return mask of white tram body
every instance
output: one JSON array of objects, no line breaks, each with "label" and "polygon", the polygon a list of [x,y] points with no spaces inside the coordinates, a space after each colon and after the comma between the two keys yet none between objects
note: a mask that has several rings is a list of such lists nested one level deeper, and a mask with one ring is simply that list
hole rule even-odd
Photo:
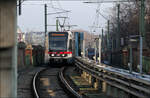
[{"label": "white tram body", "polygon": [[71,31],[65,31],[63,32],[49,32],[48,35],[48,58],[50,63],[63,63],[61,62],[68,63],[72,63],[72,59],[73,55],[72,54],[72,43],[73,35]]}]

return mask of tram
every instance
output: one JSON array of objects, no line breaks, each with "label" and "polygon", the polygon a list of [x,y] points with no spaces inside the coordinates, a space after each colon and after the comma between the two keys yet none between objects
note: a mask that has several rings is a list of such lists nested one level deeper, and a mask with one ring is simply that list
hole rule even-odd
[{"label": "tram", "polygon": [[70,63],[68,64],[72,63],[72,56],[73,58],[72,51],[72,41],[73,35],[71,31],[66,31],[62,32],[49,32],[48,35],[48,56],[49,54],[48,58],[50,63],[63,63],[61,62]]}]

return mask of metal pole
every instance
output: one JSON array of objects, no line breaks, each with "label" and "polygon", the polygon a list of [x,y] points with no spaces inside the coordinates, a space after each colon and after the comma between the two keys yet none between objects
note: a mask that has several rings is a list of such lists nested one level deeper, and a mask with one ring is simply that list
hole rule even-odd
[{"label": "metal pole", "polygon": [[99,35],[99,63],[101,66],[101,37]]},{"label": "metal pole", "polygon": [[[101,55],[103,55],[104,51],[104,46],[103,41],[104,43],[103,38],[103,27],[102,29],[102,36],[101,41],[102,39],[101,46],[102,49],[101,50]],[[101,59],[101,61],[102,61],[102,60]]]},{"label": "metal pole", "polygon": [[21,0],[19,0],[19,15],[21,15]]},{"label": "metal pole", "polygon": [[96,43],[96,39],[95,42],[95,63],[96,61],[96,54],[97,50]]},{"label": "metal pole", "polygon": [[103,51],[103,46],[104,48],[103,44],[104,40],[103,42],[103,27],[102,30],[102,53]]},{"label": "metal pole", "polygon": [[109,51],[109,19],[107,23],[108,27],[107,30],[108,28],[107,37],[107,46]]},{"label": "metal pole", "polygon": [[145,14],[145,0],[141,0],[141,4],[140,17],[140,35],[144,37],[145,37],[145,18],[144,20]]},{"label": "metal pole", "polygon": [[145,39],[145,19],[144,21],[145,13],[145,0],[141,0],[141,4],[140,17],[140,73],[142,76],[142,67],[143,67],[142,63],[142,59],[143,47],[143,36]]},{"label": "metal pole", "polygon": [[143,67],[142,63],[142,59],[143,49],[143,38],[144,37],[140,36],[140,73],[142,76],[142,67]]},{"label": "metal pole", "polygon": [[85,40],[83,38],[83,56],[85,59]]},{"label": "metal pole", "polygon": [[45,14],[44,12],[45,18],[45,37],[46,39],[47,27],[47,4],[45,4]]},{"label": "metal pole", "polygon": [[118,24],[117,27],[118,25],[117,32],[117,50],[120,50],[120,4],[118,4],[118,11],[117,18],[118,16],[117,22],[118,20]]},{"label": "metal pole", "polygon": [[130,65],[129,68],[131,74],[132,72],[132,49],[131,40],[130,43]]},{"label": "metal pole", "polygon": [[[46,40],[47,28],[47,4],[45,4],[44,7],[44,13],[45,19],[44,17],[45,25],[45,35],[44,46],[45,50],[43,51],[47,51],[46,46]],[[44,59],[46,59],[46,54],[44,54]]]},{"label": "metal pole", "polygon": [[117,7],[117,27],[116,40],[116,49],[115,49],[117,52],[116,56],[114,57],[118,58],[116,63],[120,65],[120,59],[121,61],[120,56],[120,52],[119,54],[120,48],[120,4],[118,4]]},{"label": "metal pole", "polygon": [[109,65],[111,60],[110,49],[110,38],[109,33],[110,35],[109,29],[110,21],[108,19],[108,28],[107,41],[107,45],[108,53],[108,57]]},{"label": "metal pole", "polygon": [[119,50],[120,52],[120,4],[118,4],[118,13],[117,18],[118,16],[118,22],[117,35],[116,34],[117,38],[117,52],[118,52],[117,56],[118,60],[117,63],[120,65],[122,61],[121,60],[121,56]]},{"label": "metal pole", "polygon": [[75,56],[79,56],[79,39],[78,35],[79,37],[79,32],[75,32],[75,54],[76,52]]}]

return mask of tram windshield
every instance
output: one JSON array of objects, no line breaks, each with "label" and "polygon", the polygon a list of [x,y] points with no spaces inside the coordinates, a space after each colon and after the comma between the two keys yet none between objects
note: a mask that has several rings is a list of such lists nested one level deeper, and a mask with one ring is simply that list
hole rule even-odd
[{"label": "tram windshield", "polygon": [[49,49],[52,50],[67,50],[67,37],[65,36],[50,36],[49,45]]}]

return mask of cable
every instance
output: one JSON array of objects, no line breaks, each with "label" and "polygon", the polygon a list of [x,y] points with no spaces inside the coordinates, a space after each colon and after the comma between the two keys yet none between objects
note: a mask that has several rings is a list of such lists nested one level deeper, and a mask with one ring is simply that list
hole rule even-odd
[{"label": "cable", "polygon": [[99,3],[98,4],[96,11],[96,16],[92,26],[93,27],[93,31],[96,31],[97,27],[99,27],[99,16],[100,8],[104,0],[103,0]]},{"label": "cable", "polygon": [[24,5],[39,5],[43,6],[45,4],[21,4]]},{"label": "cable", "polygon": [[100,11],[99,14],[100,15],[105,19],[108,20],[108,18],[104,16]]}]

